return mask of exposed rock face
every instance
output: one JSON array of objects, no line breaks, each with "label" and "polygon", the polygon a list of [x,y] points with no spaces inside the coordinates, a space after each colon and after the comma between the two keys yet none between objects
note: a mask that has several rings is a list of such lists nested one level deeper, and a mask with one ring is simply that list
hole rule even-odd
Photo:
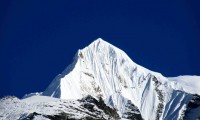
[{"label": "exposed rock face", "polygon": [[194,94],[192,98],[186,106],[182,114],[182,118],[183,120],[192,119],[200,119],[200,96],[196,94]]},{"label": "exposed rock face", "polygon": [[136,106],[129,100],[128,99],[126,106],[125,105],[125,110],[122,117],[123,118],[134,120],[143,120],[143,119],[139,110],[137,107],[138,106]]},{"label": "exposed rock face", "polygon": [[[102,98],[100,96],[99,100],[97,100],[91,96],[89,94],[88,96],[78,101],[80,101],[84,104],[82,106],[92,112],[96,112],[94,109],[94,105],[95,105],[100,109],[104,111],[104,113],[108,114],[110,116],[112,117],[110,118],[119,119],[119,116],[116,110],[116,109],[111,108],[105,104]],[[99,114],[98,112],[97,114]],[[102,118],[103,120],[103,117]]]}]

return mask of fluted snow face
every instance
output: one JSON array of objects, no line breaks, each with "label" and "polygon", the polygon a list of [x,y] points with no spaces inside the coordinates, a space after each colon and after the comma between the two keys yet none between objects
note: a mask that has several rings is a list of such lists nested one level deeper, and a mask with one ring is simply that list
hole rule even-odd
[{"label": "fluted snow face", "polygon": [[[45,91],[42,95],[46,95],[56,97],[63,99],[79,99],[89,94],[95,97],[101,97],[110,104],[112,100],[112,106],[118,109],[120,114],[122,115],[125,108],[125,101],[130,100],[133,104],[137,106],[141,113],[144,119],[163,119],[167,118],[170,119],[179,118],[181,113],[180,112],[184,107],[185,104],[191,99],[191,95],[175,90],[167,78],[158,73],[149,70],[136,64],[121,50],[103,40],[99,38],[87,47],[83,49],[78,51],[74,58],[74,62],[64,70],[62,74],[57,76]],[[178,102],[183,101],[180,103]]]}]

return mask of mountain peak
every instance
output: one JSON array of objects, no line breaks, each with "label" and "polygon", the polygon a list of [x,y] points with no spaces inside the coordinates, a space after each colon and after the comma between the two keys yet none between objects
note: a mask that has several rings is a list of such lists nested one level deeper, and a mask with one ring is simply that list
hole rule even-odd
[{"label": "mountain peak", "polygon": [[114,48],[114,46],[101,38],[99,38],[95,40],[90,44],[89,45],[88,47],[93,48],[103,47],[108,46],[106,47],[111,46],[113,46]]},{"label": "mountain peak", "polygon": [[94,41],[102,42],[106,42],[101,38],[98,38]]},{"label": "mountain peak", "polygon": [[96,38],[98,39],[94,40],[94,42],[105,44],[111,44],[101,38]]},{"label": "mountain peak", "polygon": [[[124,51],[116,47],[100,38],[99,38],[88,46],[78,51],[75,61],[70,65],[67,68],[61,75],[58,75],[49,86],[43,93],[44,95],[61,98],[62,99],[80,99],[88,95],[90,95],[96,98],[101,98],[106,101],[107,104],[119,110],[120,116],[126,111],[126,107],[128,103],[132,104],[138,108],[142,115],[143,119],[165,119],[180,118],[179,114],[179,110],[184,109],[184,105],[190,100],[185,98],[192,98],[192,95],[176,90],[176,84],[173,85],[167,78],[158,73],[149,70],[133,62]],[[169,106],[177,101],[184,101],[184,103],[178,107],[177,106]],[[175,114],[170,113],[172,110]]]},{"label": "mountain peak", "polygon": [[[158,76],[163,79],[165,78],[161,75],[151,71],[133,62],[125,52],[100,38],[99,38],[93,42],[88,46],[78,51],[75,57],[76,58],[73,63],[66,68],[62,74],[55,78],[55,79],[46,90],[43,95],[47,95],[57,97],[64,99],[78,99],[83,97],[89,94],[95,97],[101,96],[105,99],[109,98],[110,95],[115,94],[118,90],[118,92],[125,88],[129,88],[135,86],[141,82],[142,82],[142,78],[148,77],[148,74]],[[132,79],[136,79],[133,83]],[[70,85],[73,84],[73,86]]]}]

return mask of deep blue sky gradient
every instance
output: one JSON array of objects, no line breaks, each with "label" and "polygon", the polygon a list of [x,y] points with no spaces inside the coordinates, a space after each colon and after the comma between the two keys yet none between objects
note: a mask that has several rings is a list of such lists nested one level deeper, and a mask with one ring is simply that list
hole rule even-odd
[{"label": "deep blue sky gradient", "polygon": [[192,75],[200,75],[200,4],[199,0],[160,0],[156,1],[132,0],[85,0],[72,1],[67,0],[59,1],[20,0],[1,0],[0,3],[0,97],[7,95],[14,95],[20,97],[27,93],[39,91],[43,91],[49,84],[57,74],[61,73],[70,62],[77,50],[86,46],[96,39],[100,37],[123,50],[130,56],[133,61],[151,70],[160,72],[165,76]]}]

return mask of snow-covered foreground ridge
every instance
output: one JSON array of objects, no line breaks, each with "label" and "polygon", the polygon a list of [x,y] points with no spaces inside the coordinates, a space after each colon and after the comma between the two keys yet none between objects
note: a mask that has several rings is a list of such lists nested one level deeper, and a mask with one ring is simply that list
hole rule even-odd
[{"label": "snow-covered foreground ridge", "polygon": [[88,96],[84,98],[77,100],[65,100],[57,98],[54,98],[46,96],[32,96],[21,100],[13,96],[9,96],[2,98],[0,101],[0,120],[45,120],[49,119],[54,120],[61,120],[76,119],[80,120],[84,119],[88,120],[95,119],[105,119],[103,120],[112,119],[117,119],[120,117],[119,116],[116,111],[106,105],[103,101],[99,101],[92,97],[93,96]]},{"label": "snow-covered foreground ridge", "polygon": [[[73,63],[68,66],[65,70],[54,79],[48,87],[41,95],[45,96],[49,96],[66,100],[74,100],[81,99],[89,95],[90,95],[97,99],[102,98],[107,105],[113,108],[115,108],[121,118],[132,119],[159,120],[186,119],[195,119],[200,118],[200,76],[182,76],[170,78],[165,77],[161,74],[147,69],[135,63],[129,58],[127,54],[118,48],[103,40],[99,38],[83,49],[79,50],[76,54],[73,60]],[[28,99],[32,99],[32,94],[27,96],[24,100]]]}]

